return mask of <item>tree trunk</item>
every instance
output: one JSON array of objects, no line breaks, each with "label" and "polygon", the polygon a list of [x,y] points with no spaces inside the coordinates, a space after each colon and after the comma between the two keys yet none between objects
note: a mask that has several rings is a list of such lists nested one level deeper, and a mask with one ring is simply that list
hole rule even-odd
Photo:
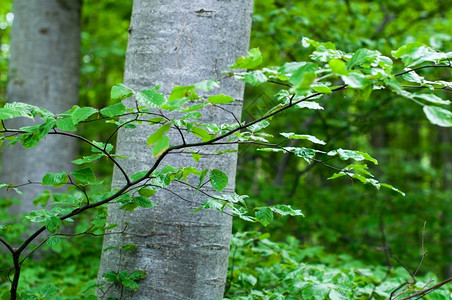
[{"label": "tree trunk", "polygon": [[[133,252],[113,250],[103,252],[99,273],[100,282],[103,272],[126,270],[130,273],[135,270],[144,270],[148,276],[140,282],[140,288],[135,292],[117,285],[110,286],[106,285],[104,291],[97,291],[100,298],[115,297],[122,299],[215,299],[223,297],[227,267],[232,220],[230,216],[207,210],[193,214],[189,213],[205,200],[201,195],[195,195],[194,191],[176,183],[170,186],[171,192],[160,190],[152,198],[159,206],[149,209],[137,209],[132,213],[121,211],[113,204],[109,206],[108,223],[117,223],[121,229],[127,227],[124,234],[106,235],[103,248],[128,244],[137,244],[138,250]],[[252,9],[252,0],[233,0],[227,1],[205,0],[196,1],[134,0],[124,80],[125,84],[136,90],[161,86],[160,91],[168,95],[174,85],[187,85],[211,78],[223,78],[221,72],[227,70],[227,66],[233,63],[238,56],[246,54],[248,48]],[[147,169],[155,162],[145,141],[156,128],[142,126],[135,130],[128,129],[120,131],[117,143],[117,153],[131,158],[120,162],[130,174]],[[199,168],[220,169],[230,177],[227,189],[231,193],[235,187],[236,153],[216,157],[214,148],[199,149],[203,155],[199,163],[195,164],[190,154],[170,154],[161,165],[184,166],[195,166]],[[214,92],[228,94],[237,100],[234,104],[224,106],[240,118],[244,84],[229,78],[220,81],[221,87]],[[207,107],[203,112],[203,123],[234,123],[232,115]],[[113,176],[113,189],[125,183],[116,169]],[[170,133],[171,144],[180,143],[180,137]],[[184,200],[174,194],[180,195]]]},{"label": "tree trunk", "polygon": [[[78,92],[80,52],[80,22],[81,0],[14,0],[14,22],[11,34],[11,55],[9,63],[9,80],[7,88],[8,102],[23,102],[45,108],[54,112],[62,112],[70,108],[78,102]],[[63,137],[49,136],[40,142],[37,147],[30,149],[24,149],[22,145],[4,147],[2,166],[2,181],[7,183],[20,184],[28,182],[40,182],[43,175],[49,172],[69,171],[76,151],[75,140]],[[38,185],[29,185],[21,188],[24,193],[25,197],[18,206],[12,209],[14,213],[26,213],[34,209],[32,201],[37,194],[41,193],[44,189]],[[22,120],[13,120],[7,123],[7,127],[16,128],[33,124]]]}]

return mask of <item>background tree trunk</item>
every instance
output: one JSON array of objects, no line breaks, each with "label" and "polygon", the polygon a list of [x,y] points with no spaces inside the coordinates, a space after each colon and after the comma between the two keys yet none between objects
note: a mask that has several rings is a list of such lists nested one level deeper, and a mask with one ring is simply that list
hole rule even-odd
[{"label": "background tree trunk", "polygon": [[[189,213],[206,199],[198,195],[194,195],[194,191],[176,183],[170,186],[172,193],[161,190],[151,199],[161,205],[150,209],[137,209],[132,213],[117,210],[115,205],[109,205],[109,223],[116,223],[123,229],[128,223],[125,235],[107,235],[104,240],[104,247],[134,244],[139,248],[136,252],[111,250],[103,252],[99,273],[99,280],[104,272],[126,270],[130,272],[138,269],[146,271],[147,277],[140,284],[140,289],[134,293],[117,285],[109,288],[108,293],[97,292],[103,298],[114,297],[125,299],[216,299],[223,296],[227,266],[232,221],[230,216],[213,211],[204,211],[194,214]],[[225,1],[207,0],[195,1],[137,0],[134,2],[126,60],[124,83],[134,89],[140,90],[161,84],[160,91],[168,95],[174,85],[187,85],[211,78],[222,78],[221,73],[241,55],[247,54],[252,12],[252,0],[237,0]],[[117,153],[131,158],[121,162],[127,171],[133,173],[149,168],[154,161],[145,140],[157,128],[143,127],[136,130],[120,131],[117,144]],[[194,165],[200,168],[217,168],[227,173],[230,179],[227,189],[231,193],[235,187],[236,153],[217,157],[213,148],[198,149],[204,157],[196,165],[189,154],[170,154],[161,165],[169,164],[176,167]],[[237,100],[226,107],[240,117],[244,85],[230,78],[220,81],[221,87],[214,92],[228,94]],[[224,112],[209,108],[203,111],[203,122],[220,123],[234,123],[233,116]],[[121,174],[115,170],[113,177],[113,188],[121,186],[124,182]],[[171,145],[181,143],[177,134],[170,134]],[[187,200],[176,197],[174,192]]]},{"label": "background tree trunk", "polygon": [[[11,34],[11,55],[9,63],[9,80],[7,88],[7,97],[9,102],[22,102],[46,108],[54,112],[62,112],[70,108],[78,102],[78,91],[80,56],[80,22],[81,0],[14,0],[14,22]],[[43,175],[49,172],[69,171],[75,155],[76,145],[75,140],[62,137],[51,136],[41,141],[39,145],[32,149],[24,149],[22,145],[4,147],[2,165],[2,181],[7,183],[20,184],[29,181],[40,182]],[[14,213],[23,213],[31,211],[34,207],[32,201],[37,194],[41,193],[44,189],[38,185],[30,185],[20,188],[24,193],[25,197],[20,204],[12,209]],[[15,128],[32,124],[21,120],[15,120],[7,123],[7,127]]]}]

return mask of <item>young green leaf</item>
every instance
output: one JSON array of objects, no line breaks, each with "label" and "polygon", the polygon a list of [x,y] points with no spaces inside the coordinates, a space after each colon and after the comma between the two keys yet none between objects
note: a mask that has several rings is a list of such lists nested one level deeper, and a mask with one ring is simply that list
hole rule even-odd
[{"label": "young green leaf", "polygon": [[260,48],[252,48],[254,49],[250,49],[247,55],[243,57],[243,56],[239,57],[233,65],[229,66],[229,68],[234,69],[250,69],[254,68],[258,66],[262,63],[262,55],[259,49]]},{"label": "young green leaf", "polygon": [[77,129],[72,120],[72,117],[68,116],[66,117],[58,118],[56,122],[56,126],[61,130],[66,131],[76,131]]},{"label": "young green leaf", "polygon": [[271,223],[272,220],[273,222],[274,215],[272,210],[268,207],[261,207],[255,214],[255,216],[258,222],[259,222],[263,225],[266,226]]},{"label": "young green leaf", "polygon": [[304,139],[308,140],[313,143],[324,145],[326,144],[325,142],[319,139],[314,136],[308,135],[303,135],[292,133],[281,133],[279,134],[289,139]]},{"label": "young green leaf", "polygon": [[110,117],[114,117],[119,116],[125,113],[126,112],[126,108],[123,103],[119,102],[112,105],[106,107],[100,110],[100,112],[103,116]]},{"label": "young green leaf", "polygon": [[68,176],[65,172],[62,172],[58,173],[49,173],[45,175],[44,176],[42,179],[42,184],[45,185],[51,185],[54,187],[58,187],[62,186],[68,182]]},{"label": "young green leaf", "polygon": [[249,72],[244,75],[243,81],[252,85],[255,86],[259,85],[267,81],[268,80],[266,75],[261,71],[260,70],[256,70],[256,71]]},{"label": "young green leaf", "polygon": [[78,181],[85,183],[90,182],[94,182],[95,180],[95,175],[92,169],[88,167],[86,168],[84,168],[71,172],[71,175]]},{"label": "young green leaf", "polygon": [[195,88],[202,91],[208,92],[219,87],[220,86],[218,81],[214,79],[209,79],[211,80],[206,80],[199,82],[195,84]]},{"label": "young green leaf", "polygon": [[293,73],[289,80],[289,82],[294,85],[293,86],[295,90],[301,90],[309,88],[309,87],[314,81],[317,76],[316,77],[315,71],[319,69],[319,67],[317,64],[311,63],[310,62],[305,64],[299,68],[295,71]]},{"label": "young green leaf", "polygon": [[433,106],[425,106],[424,105],[423,110],[426,116],[431,123],[442,127],[452,127],[452,113],[449,111],[445,109],[439,107]]},{"label": "young green leaf", "polygon": [[319,93],[326,94],[331,94],[332,92],[330,88],[326,86],[311,86],[313,90]]},{"label": "young green leaf", "polygon": [[62,222],[60,219],[54,216],[52,216],[46,221],[45,225],[46,229],[51,233],[57,233],[60,226],[61,226]]},{"label": "young green leaf", "polygon": [[341,77],[345,84],[352,88],[356,89],[360,89],[363,88],[368,85],[368,82],[366,78],[363,74],[355,72],[350,72],[348,76],[342,75]]},{"label": "young green leaf", "polygon": [[312,101],[303,101],[297,104],[298,109],[299,108],[306,108],[316,110],[323,110],[325,109],[316,102]]},{"label": "young green leaf", "polygon": [[227,186],[228,182],[228,176],[223,172],[217,169],[213,169],[210,173],[209,176],[212,187],[216,190],[220,192]]},{"label": "young green leaf", "polygon": [[149,208],[154,206],[154,203],[150,201],[147,197],[143,196],[139,196],[137,197],[133,197],[132,200],[133,202],[141,207],[145,208]]},{"label": "young green leaf", "polygon": [[193,135],[194,135],[202,139],[203,142],[206,142],[212,139],[212,137],[207,130],[204,129],[200,127],[193,127],[191,131],[192,131]]},{"label": "young green leaf", "polygon": [[171,126],[171,123],[167,123],[163,125],[150,136],[149,137],[147,140],[147,145],[150,146],[151,146],[163,137],[164,134],[168,132]]},{"label": "young green leaf", "polygon": [[119,101],[127,98],[133,95],[134,91],[128,87],[121,83],[113,86],[111,90],[111,99],[114,100]]},{"label": "young green leaf", "polygon": [[199,99],[199,98],[196,92],[194,91],[195,87],[194,85],[189,85],[191,86],[175,86],[172,91],[169,97],[168,96],[168,100],[175,100],[180,99],[187,98],[190,100],[194,100]]},{"label": "young green leaf", "polygon": [[137,94],[136,99],[140,102],[149,107],[160,107],[166,102],[166,98],[165,95],[157,91],[159,87],[156,87],[156,88],[144,90]]},{"label": "young green leaf", "polygon": [[357,50],[347,64],[348,69],[352,69],[356,66],[364,65],[366,67],[370,67],[370,65],[377,57],[381,55],[380,51],[375,50],[371,50],[364,48]]},{"label": "young green leaf", "polygon": [[74,106],[76,107],[75,111],[71,114],[72,122],[75,124],[73,125],[77,125],[78,123],[87,119],[92,115],[98,112],[98,110],[92,107],[80,107]]},{"label": "young green leaf", "polygon": [[334,73],[338,75],[343,75],[348,76],[349,74],[345,62],[339,59],[332,59],[329,61],[329,65],[330,67],[333,72]]},{"label": "young green leaf", "polygon": [[71,162],[77,165],[80,165],[85,163],[89,163],[98,159],[102,157],[104,155],[100,154],[95,154],[97,155],[85,156],[82,158],[74,160]]},{"label": "young green leaf", "polygon": [[167,136],[163,136],[156,142],[154,148],[153,147],[152,153],[154,157],[159,157],[169,146],[169,137]]},{"label": "young green leaf", "polygon": [[230,96],[222,94],[219,95],[211,96],[207,98],[207,101],[213,104],[224,104],[232,102],[234,102],[234,99]]}]

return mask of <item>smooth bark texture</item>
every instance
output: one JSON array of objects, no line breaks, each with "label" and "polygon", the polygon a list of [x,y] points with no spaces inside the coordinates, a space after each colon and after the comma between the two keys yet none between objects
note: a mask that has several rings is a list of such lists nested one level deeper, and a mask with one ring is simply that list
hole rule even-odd
[{"label": "smooth bark texture", "polygon": [[[174,182],[170,187],[171,192],[162,190],[158,191],[151,200],[160,204],[152,209],[137,209],[132,213],[117,210],[116,205],[110,205],[108,223],[118,223],[121,230],[126,226],[125,234],[106,235],[103,248],[133,243],[139,247],[135,252],[112,250],[103,252],[99,273],[99,280],[104,272],[126,270],[130,273],[135,270],[144,270],[148,276],[141,281],[139,290],[134,292],[117,284],[111,287],[106,285],[107,293],[97,292],[101,298],[114,297],[122,299],[214,299],[222,298],[225,285],[232,220],[230,216],[207,210],[193,214],[189,213],[206,200],[201,194],[195,195],[193,189]],[[137,91],[161,85],[160,91],[168,94],[174,85],[188,85],[207,79],[224,77],[221,73],[240,56],[247,53],[252,13],[252,0],[232,0],[228,1],[208,0],[195,1],[138,0],[134,1],[126,61],[124,83]],[[143,126],[136,130],[120,130],[117,145],[117,152],[131,158],[120,162],[130,174],[149,169],[155,160],[145,140],[158,127],[154,126]],[[196,148],[203,156],[199,163],[195,163],[190,152],[169,154],[164,160],[161,167],[167,164],[177,167],[184,166],[195,166],[199,168],[219,169],[227,173],[230,179],[226,192],[233,192],[235,185],[236,153],[221,156],[215,155],[216,148]],[[240,118],[243,95],[243,84],[229,77],[220,81],[221,89],[214,90],[216,94],[230,94],[237,102],[224,106]],[[206,108],[203,112],[203,122],[222,123],[235,123],[233,116],[218,109]],[[117,188],[125,183],[122,174],[115,169],[112,188]],[[178,144],[182,142],[177,132],[170,132],[170,144]],[[188,140],[199,141],[196,137]]]},{"label": "smooth bark texture", "polygon": [[[9,80],[7,88],[8,102],[23,102],[45,108],[53,112],[62,112],[70,108],[78,102],[78,91],[80,56],[80,22],[81,0],[14,0],[14,22],[11,34],[11,55],[9,63]],[[51,172],[69,171],[76,152],[76,144],[74,139],[57,136],[50,136],[43,139],[37,147],[30,149],[26,149],[20,144],[3,148],[2,173],[1,181],[16,184],[31,182],[40,182],[44,174]],[[35,208],[32,202],[35,196],[44,190],[40,185],[29,185],[20,188],[24,193],[25,197],[18,206],[13,207],[13,212],[18,213],[29,212]],[[34,125],[32,121],[14,120],[6,123],[8,128],[17,128],[27,125]],[[16,196],[12,191],[7,196]]]}]

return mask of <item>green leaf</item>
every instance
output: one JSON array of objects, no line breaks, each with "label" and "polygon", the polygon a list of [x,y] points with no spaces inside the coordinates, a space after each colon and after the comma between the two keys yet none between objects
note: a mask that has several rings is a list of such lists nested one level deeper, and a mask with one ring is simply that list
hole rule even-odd
[{"label": "green leaf", "polygon": [[414,94],[413,98],[419,99],[435,104],[443,105],[447,105],[451,103],[449,100],[444,100],[437,96],[433,94]]},{"label": "green leaf", "polygon": [[163,125],[150,136],[149,137],[147,140],[147,145],[150,146],[151,146],[163,137],[164,134],[168,132],[171,126],[171,123],[167,123]]},{"label": "green leaf", "polygon": [[192,154],[193,161],[194,160],[197,162],[201,159],[202,155],[195,152],[191,152]]},{"label": "green leaf", "polygon": [[375,50],[371,50],[364,48],[357,50],[347,64],[348,69],[352,69],[356,66],[364,65],[364,67],[370,67],[370,65],[377,57],[381,55],[380,51]]},{"label": "green leaf", "polygon": [[328,63],[331,69],[335,74],[348,76],[349,75],[349,71],[347,69],[345,62],[339,59],[331,59]]},{"label": "green leaf", "polygon": [[92,146],[91,151],[95,153],[96,153],[103,152],[97,148],[104,149],[108,153],[113,149],[113,145],[108,143],[106,146],[105,143],[93,141],[91,142],[99,148],[93,147]]},{"label": "green leaf", "polygon": [[310,86],[314,81],[316,77],[317,77],[315,73],[319,68],[317,64],[312,63],[308,62],[300,67],[295,71],[294,71],[290,77],[289,81],[292,85],[293,83],[293,88],[296,90],[301,90],[309,88]]},{"label": "green leaf", "polygon": [[324,145],[326,144],[325,142],[319,139],[314,136],[308,135],[303,135],[292,133],[281,133],[279,134],[289,139],[303,139],[311,141],[313,143]]},{"label": "green leaf", "polygon": [[138,290],[139,289],[139,285],[135,281],[128,279],[126,279],[121,281],[122,285],[129,288],[134,291]]},{"label": "green leaf", "polygon": [[403,196],[407,195],[406,194],[398,189],[394,187],[391,185],[384,183],[379,184],[383,187],[385,187],[392,190],[397,192],[401,194]]},{"label": "green leaf", "polygon": [[135,181],[136,180],[137,180],[141,178],[148,173],[148,170],[143,170],[145,171],[141,171],[134,174],[130,176],[131,180]]},{"label": "green leaf", "polygon": [[310,163],[313,158],[314,158],[317,151],[316,150],[303,147],[300,148],[288,149],[289,151],[293,151],[294,154],[298,157],[303,158],[306,162]]},{"label": "green leaf", "polygon": [[77,165],[80,165],[85,163],[89,163],[98,159],[102,157],[104,155],[100,154],[95,154],[97,155],[85,156],[83,158],[77,159],[71,162]]},{"label": "green leaf", "polygon": [[203,142],[206,142],[212,139],[212,135],[210,135],[208,131],[200,127],[193,127],[191,131],[192,131],[193,135],[194,135],[202,139]]},{"label": "green leaf", "polygon": [[168,136],[164,136],[158,140],[155,144],[154,149],[153,147],[152,153],[155,158],[159,157],[163,152],[169,148],[169,138]]},{"label": "green leaf", "polygon": [[128,244],[121,246],[122,251],[123,250],[130,251],[136,251],[138,249],[137,245],[133,244]]},{"label": "green leaf", "polygon": [[75,111],[71,115],[74,125],[77,125],[78,123],[87,119],[92,115],[98,112],[98,110],[92,107],[80,107],[74,106],[76,107]]},{"label": "green leaf", "polygon": [[209,198],[200,206],[191,212],[191,214],[193,214],[203,209],[213,209],[221,211],[223,211],[225,204],[221,201],[222,200]]},{"label": "green leaf", "polygon": [[133,90],[121,83],[113,86],[111,90],[111,99],[114,100],[119,101],[127,98],[133,95]]},{"label": "green leaf", "polygon": [[334,150],[327,153],[327,155],[332,156],[338,155],[340,159],[344,160],[353,159],[357,161],[367,160],[373,162],[374,164],[378,164],[377,160],[368,154],[364,152],[359,151],[342,149],[340,148],[341,149]]},{"label": "green leaf", "polygon": [[278,72],[284,75],[290,75],[296,71],[297,70],[306,65],[309,62],[287,62],[279,68]]},{"label": "green leaf", "polygon": [[[138,191],[140,195],[148,198],[154,195],[155,194],[155,190],[146,188],[142,188]],[[142,177],[144,174],[141,176]]]},{"label": "green leaf", "polygon": [[46,221],[45,225],[46,229],[51,233],[57,233],[58,230],[62,223],[62,221],[58,218],[54,216],[52,216]]},{"label": "green leaf", "polygon": [[263,129],[269,126],[270,124],[270,122],[266,120],[265,120],[258,122],[252,125],[248,126],[248,130],[249,130],[254,133]]},{"label": "green leaf", "polygon": [[432,62],[436,64],[440,63],[443,60],[450,60],[450,53],[444,53],[438,52],[430,47],[417,43],[413,43],[401,47],[395,52],[393,52],[393,56],[397,58],[401,58],[404,63],[409,67],[413,67],[421,64],[427,62]]},{"label": "green leaf", "polygon": [[425,106],[424,105],[423,110],[428,120],[433,124],[443,127],[452,127],[452,113],[449,111],[445,109],[439,107],[433,106]]},{"label": "green leaf", "polygon": [[68,182],[68,176],[65,172],[62,172],[58,173],[49,173],[45,175],[44,176],[42,179],[42,184],[45,185],[51,185],[54,187],[58,187],[62,186]]},{"label": "green leaf", "polygon": [[127,203],[126,203],[120,206],[119,209],[124,210],[129,212],[133,212],[138,206],[139,208],[139,205],[135,203],[131,202]]},{"label": "green leaf", "polygon": [[312,89],[317,92],[319,93],[326,94],[331,94],[332,92],[330,88],[326,86],[312,86]]},{"label": "green leaf", "polygon": [[366,78],[363,74],[355,72],[350,72],[348,76],[342,75],[341,78],[344,82],[347,85],[352,88],[356,89],[360,89],[365,87],[368,83],[368,82]]},{"label": "green leaf", "polygon": [[146,276],[147,276],[145,271],[139,270],[137,270],[130,273],[129,278],[132,280],[140,280],[146,278]]},{"label": "green leaf", "polygon": [[150,201],[147,197],[143,196],[139,196],[137,197],[133,197],[132,200],[133,202],[141,207],[145,208],[149,208],[154,206],[154,203]]},{"label": "green leaf", "polygon": [[111,282],[113,283],[118,281],[119,279],[119,274],[117,272],[113,271],[109,271],[102,274],[102,277],[106,279],[107,282]]},{"label": "green leaf", "polygon": [[228,182],[228,176],[223,172],[217,169],[213,169],[210,173],[209,176],[212,187],[216,190],[220,192],[227,186]]},{"label": "green leaf", "polygon": [[76,180],[84,183],[89,182],[93,182],[97,179],[95,179],[95,175],[92,169],[88,167],[86,168],[84,168],[71,172],[71,174]]},{"label": "green leaf", "polygon": [[250,49],[246,56],[242,56],[238,58],[234,64],[229,66],[229,68],[234,69],[250,69],[254,68],[258,66],[262,63],[262,55],[259,49],[260,48],[252,48],[254,49]]},{"label": "green leaf", "polygon": [[216,95],[208,97],[207,100],[209,102],[213,104],[224,104],[234,102],[234,99],[230,96],[222,94],[218,95]]},{"label": "green leaf", "polygon": [[266,82],[267,81],[267,77],[262,71],[258,70],[250,72],[249,72],[244,75],[244,77],[243,81],[254,86],[256,86]]},{"label": "green leaf", "polygon": [[119,116],[125,113],[126,112],[126,108],[123,103],[119,102],[112,105],[106,107],[100,110],[100,112],[103,116],[110,117],[114,117]]},{"label": "green leaf", "polygon": [[156,87],[156,88],[144,90],[137,94],[136,99],[140,102],[149,107],[160,107],[166,102],[166,98],[165,95],[159,92],[158,91],[159,86]]},{"label": "green leaf", "polygon": [[194,91],[195,87],[194,85],[189,85],[191,86],[175,86],[172,91],[169,97],[167,98],[170,100],[174,100],[186,98],[193,100],[199,99],[199,98],[196,92]]},{"label": "green leaf", "polygon": [[424,44],[417,42],[413,42],[415,43],[409,43],[404,45],[395,51],[392,51],[392,53],[393,57],[397,58],[401,58],[403,55],[408,54],[414,49],[420,47],[424,45]]},{"label": "green leaf", "polygon": [[68,116],[69,117],[58,118],[56,122],[56,126],[60,129],[64,131],[76,131],[77,129],[72,120],[72,117]]},{"label": "green leaf", "polygon": [[4,108],[0,108],[0,120],[4,120],[19,117],[26,117],[32,119],[33,119],[33,115],[31,113],[23,112],[20,111],[16,109],[12,109],[3,107]]},{"label": "green leaf", "polygon": [[195,88],[202,91],[208,92],[219,87],[220,86],[218,81],[214,79],[209,79],[211,80],[205,80],[195,84]]},{"label": "green leaf", "polygon": [[297,104],[298,109],[299,108],[306,108],[316,110],[323,110],[325,109],[316,102],[312,101],[303,101]]},{"label": "green leaf", "polygon": [[255,214],[255,216],[258,222],[259,222],[263,225],[266,226],[271,223],[272,220],[273,222],[274,215],[272,210],[268,207],[261,207]]},{"label": "green leaf", "polygon": [[274,205],[269,207],[273,212],[282,216],[288,216],[286,215],[295,216],[304,216],[304,214],[299,210],[295,210],[289,205]]},{"label": "green leaf", "polygon": [[61,240],[61,237],[59,236],[51,236],[47,239],[46,244],[51,247],[55,246],[59,244]]},{"label": "green leaf", "polygon": [[41,205],[41,207],[45,207],[47,204],[51,196],[51,195],[50,191],[47,190],[42,193],[36,196],[33,201],[33,205],[38,206],[36,205]]}]

